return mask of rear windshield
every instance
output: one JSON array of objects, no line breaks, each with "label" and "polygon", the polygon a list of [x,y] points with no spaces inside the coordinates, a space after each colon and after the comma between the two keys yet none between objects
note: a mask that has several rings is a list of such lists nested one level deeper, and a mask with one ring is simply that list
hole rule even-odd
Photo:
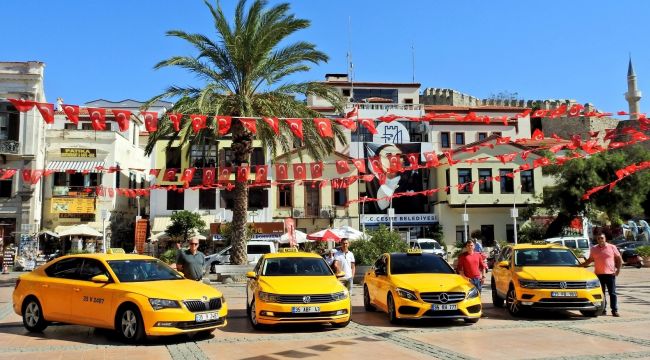
[{"label": "rear windshield", "polygon": [[179,280],[184,278],[181,275],[159,260],[154,259],[148,260],[119,260],[107,261],[107,262],[121,283],[122,282],[142,282],[149,281],[172,280]]},{"label": "rear windshield", "polygon": [[432,273],[453,274],[454,272],[447,262],[435,255],[431,254],[412,255],[402,254],[391,254],[390,263],[391,274],[395,275],[402,274],[413,274]]},{"label": "rear windshield", "polygon": [[289,258],[273,258],[267,259],[263,264],[262,275],[267,276],[328,276],[333,275],[333,273],[325,261],[321,258],[314,258],[293,257]]},{"label": "rear windshield", "polygon": [[266,254],[271,252],[270,246],[268,245],[250,245],[250,243],[247,247],[247,253],[250,254]]},{"label": "rear windshield", "polygon": [[537,248],[535,249],[524,249],[515,251],[515,266],[577,266],[579,263],[575,255],[570,250],[564,249]]},{"label": "rear windshield", "polygon": [[423,250],[436,250],[441,248],[441,247],[438,243],[432,242],[424,242],[420,243],[415,243],[415,247],[418,247]]}]

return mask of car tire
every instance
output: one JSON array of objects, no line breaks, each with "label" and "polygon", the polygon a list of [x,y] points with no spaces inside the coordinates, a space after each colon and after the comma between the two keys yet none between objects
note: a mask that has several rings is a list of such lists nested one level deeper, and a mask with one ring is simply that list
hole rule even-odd
[{"label": "car tire", "polygon": [[139,310],[134,305],[121,307],[117,315],[116,320],[115,329],[122,340],[128,343],[140,343],[146,336],[144,329],[144,324]]},{"label": "car tire", "polygon": [[254,297],[247,308],[248,316],[249,321],[253,328],[257,330],[262,330],[266,327],[257,321],[257,317],[256,310],[255,299]]},{"label": "car tire", "polygon": [[505,303],[508,311],[511,315],[516,317],[522,315],[523,310],[520,303],[517,299],[515,290],[513,286],[511,286],[508,291],[506,297]]},{"label": "car tire", "polygon": [[332,327],[337,328],[344,328],[348,326],[350,322],[350,320],[346,320],[348,321],[337,323],[331,323]]},{"label": "car tire", "polygon": [[399,319],[397,316],[397,312],[395,306],[394,300],[392,294],[388,293],[387,303],[387,307],[388,315],[390,323],[394,324],[398,324],[399,323]]},{"label": "car tire", "polygon": [[463,318],[464,322],[470,324],[474,324],[478,322],[480,318]]},{"label": "car tire", "polygon": [[491,292],[492,302],[494,306],[498,308],[502,308],[504,304],[504,299],[499,296],[497,292],[495,280],[492,276],[491,281]]},{"label": "car tire", "polygon": [[22,318],[24,326],[28,331],[33,332],[42,332],[49,325],[44,316],[40,302],[34,297],[28,297],[23,304],[22,309]]},{"label": "car tire", "polygon": [[364,294],[363,292],[364,307],[365,311],[371,312],[375,311],[375,307],[371,304],[371,300],[370,298],[369,291],[366,285],[364,285]]},{"label": "car tire", "polygon": [[595,310],[580,310],[580,312],[583,316],[588,317],[598,317],[602,311],[599,309]]}]

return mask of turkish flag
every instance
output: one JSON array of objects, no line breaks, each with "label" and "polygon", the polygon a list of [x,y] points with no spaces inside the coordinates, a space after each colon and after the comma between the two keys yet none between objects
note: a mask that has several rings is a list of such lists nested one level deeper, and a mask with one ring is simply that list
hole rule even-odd
[{"label": "turkish flag", "polygon": [[436,167],[440,165],[439,160],[435,152],[425,152],[424,155],[427,167]]},{"label": "turkish flag", "polygon": [[540,157],[542,158],[536,159],[533,162],[533,166],[536,167],[551,165],[549,164],[551,163],[549,159],[545,157]]},{"label": "turkish flag", "polygon": [[453,152],[451,151],[446,151],[442,153],[444,154],[444,155],[447,159],[449,165],[452,166],[459,162],[458,160],[453,160]]},{"label": "turkish flag", "polygon": [[359,173],[365,173],[367,172],[365,163],[365,159],[361,158],[359,159],[353,159],[352,161],[354,165],[358,170]]},{"label": "turkish flag", "polygon": [[216,168],[212,167],[207,167],[209,168],[203,168],[202,184],[209,187],[213,185],[215,183],[216,175]]},{"label": "turkish flag", "polygon": [[522,165],[519,168],[519,170],[526,171],[531,169],[531,165],[527,163]]},{"label": "turkish flag", "polygon": [[567,112],[567,106],[566,104],[562,104],[561,106],[552,111],[551,116],[551,118],[554,118],[559,117],[563,115]]},{"label": "turkish flag", "polygon": [[527,160],[528,157],[532,151],[533,150],[526,150],[521,153],[521,157],[524,161]]},{"label": "turkish flag", "polygon": [[374,135],[375,135],[378,133],[375,127],[374,120],[372,119],[362,119],[358,121],[360,121],[360,124],[367,128],[370,133]]},{"label": "turkish flag", "polygon": [[218,127],[218,135],[223,136],[229,132],[231,126],[232,118],[231,116],[216,116],[215,119],[217,123]]},{"label": "turkish flag", "polygon": [[54,105],[49,103],[35,103],[37,108],[41,114],[46,124],[52,124],[54,121]]},{"label": "turkish flag", "polygon": [[496,140],[496,144],[500,145],[507,144],[510,142],[510,137],[498,137]]},{"label": "turkish flag", "polygon": [[267,182],[268,178],[268,165],[257,165],[256,167],[255,180],[256,183],[263,183]]},{"label": "turkish flag", "polygon": [[171,169],[166,169],[163,176],[162,181],[176,181],[177,179],[176,180],[177,169],[173,168]]},{"label": "turkish flag", "polygon": [[127,110],[121,110],[113,109],[112,112],[116,121],[118,124],[120,132],[124,132],[128,130],[130,120],[131,112]]},{"label": "turkish flag", "polygon": [[540,110],[536,110],[533,114],[532,117],[545,117],[548,111],[549,110],[542,109],[538,109]]},{"label": "turkish flag", "polygon": [[336,165],[337,173],[339,174],[343,174],[349,172],[350,170],[347,160],[338,160],[336,161]]},{"label": "turkish flag", "polygon": [[143,117],[146,130],[149,132],[153,132],[157,131],[158,125],[158,113],[156,112],[140,112],[140,115]]},{"label": "turkish flag", "polygon": [[506,154],[496,155],[495,157],[500,160],[503,164],[505,164],[514,160],[517,155],[516,151],[515,153]]},{"label": "turkish flag", "polygon": [[355,105],[351,111],[347,113],[345,117],[347,118],[358,117],[358,109],[359,111],[358,105]]},{"label": "turkish flag", "polygon": [[288,171],[287,164],[285,163],[277,163],[275,164],[276,180],[284,180],[288,179]]},{"label": "turkish flag", "polygon": [[311,177],[312,179],[316,179],[321,177],[323,172],[323,161],[319,162],[310,163]]},{"label": "turkish flag", "polygon": [[189,183],[192,179],[194,175],[196,168],[194,167],[189,167],[191,168],[186,168],[183,172],[181,176],[180,181],[187,183]]},{"label": "turkish flag", "polygon": [[68,174],[75,174],[77,171],[74,169],[67,169],[65,172]]},{"label": "turkish flag", "polygon": [[179,113],[168,113],[167,115],[171,122],[175,131],[178,132],[180,131],[180,127],[183,114]]},{"label": "turkish flag", "polygon": [[21,99],[16,99],[8,98],[8,99],[16,109],[20,112],[26,112],[30,110],[34,107],[36,103],[33,101]]},{"label": "turkish flag", "polygon": [[414,170],[418,169],[419,165],[419,161],[420,155],[419,153],[411,153],[406,155],[410,165],[409,164],[409,169]]},{"label": "turkish flag", "polygon": [[605,135],[603,140],[611,140],[615,138],[617,134],[617,129],[613,128],[615,129],[605,129]]},{"label": "turkish flag", "polygon": [[529,116],[532,111],[532,109],[527,109],[523,111],[523,112],[516,115],[516,118],[523,118]]},{"label": "turkish flag", "polygon": [[337,118],[336,120],[339,124],[352,131],[354,131],[357,129],[357,125],[356,121],[348,119]]},{"label": "turkish flag", "polygon": [[387,176],[385,173],[378,173],[376,176],[377,179],[379,184],[382,185],[386,184]]},{"label": "turkish flag", "polygon": [[480,148],[479,146],[470,146],[472,147],[467,147],[462,149],[463,152],[469,153],[473,153],[477,152]]},{"label": "turkish flag", "polygon": [[71,122],[76,125],[77,123],[78,125],[79,117],[79,106],[75,105],[65,105],[65,104],[61,106],[63,110],[70,122]]},{"label": "turkish flag", "polygon": [[149,174],[149,175],[153,175],[154,177],[158,177],[159,173],[160,173],[160,169],[150,169]]},{"label": "turkish flag", "polygon": [[5,169],[0,178],[0,179],[5,180],[12,178],[16,173],[18,171],[15,169]]},{"label": "turkish flag", "polygon": [[255,119],[247,118],[241,118],[240,120],[242,124],[250,133],[255,134],[256,134],[257,130],[256,129],[256,121]]},{"label": "turkish flag", "polygon": [[304,139],[303,136],[303,128],[302,119],[286,119],[287,124],[288,124],[291,131],[295,136],[302,140]]},{"label": "turkish flag", "polygon": [[114,188],[109,188],[107,189],[109,197],[112,198],[114,197]]},{"label": "turkish flag", "polygon": [[394,173],[401,172],[402,170],[402,160],[401,155],[397,154],[389,154],[387,155],[389,162],[389,172]]},{"label": "turkish flag", "polygon": [[262,119],[273,131],[276,135],[279,134],[279,119],[276,117],[262,117]]},{"label": "turkish flag", "polygon": [[230,180],[230,176],[232,171],[230,167],[221,167],[219,170],[218,181],[221,182],[227,182]]},{"label": "turkish flag", "polygon": [[360,177],[360,179],[366,182],[370,182],[371,181],[375,178],[375,176],[371,174],[367,174],[369,175],[364,175]]},{"label": "turkish flag", "polygon": [[237,173],[236,180],[238,182],[242,182],[246,183],[248,180],[250,172],[250,166],[241,164],[237,169]]},{"label": "turkish flag", "polygon": [[375,156],[369,158],[370,167],[374,173],[379,174],[384,173],[384,171],[383,167],[381,163],[381,160],[379,156]]},{"label": "turkish flag", "polygon": [[580,104],[573,104],[569,110],[569,116],[575,117],[580,115],[580,113],[584,110],[584,106]]},{"label": "turkish flag", "polygon": [[394,115],[390,114],[388,115],[383,116],[376,118],[379,120],[383,122],[389,123],[401,117]]},{"label": "turkish flag", "polygon": [[563,149],[565,145],[563,144],[560,144],[549,147],[549,151],[556,153]]},{"label": "turkish flag", "polygon": [[543,133],[540,129],[536,129],[533,133],[531,137],[531,140],[535,140],[537,141],[544,140],[544,138],[545,138]]},{"label": "turkish flag", "polygon": [[591,137],[597,137],[599,133],[599,131],[589,131],[590,138]]},{"label": "turkish flag", "polygon": [[43,171],[43,176],[46,177],[50,175],[55,172],[55,171],[51,169],[47,169]]},{"label": "turkish flag", "polygon": [[324,137],[328,137],[332,138],[333,136],[333,132],[331,123],[329,119],[325,118],[314,118],[314,124],[320,136]]},{"label": "turkish flag", "polygon": [[297,164],[292,164],[293,168],[293,173],[295,181],[296,180],[305,180],[306,178],[306,167],[304,163],[295,163]]},{"label": "turkish flag", "polygon": [[197,133],[201,130],[206,128],[207,126],[207,115],[194,114],[190,115],[190,116],[193,132]]},{"label": "turkish flag", "polygon": [[105,109],[103,108],[87,108],[90,118],[93,129],[97,131],[105,130],[106,128],[105,117]]}]

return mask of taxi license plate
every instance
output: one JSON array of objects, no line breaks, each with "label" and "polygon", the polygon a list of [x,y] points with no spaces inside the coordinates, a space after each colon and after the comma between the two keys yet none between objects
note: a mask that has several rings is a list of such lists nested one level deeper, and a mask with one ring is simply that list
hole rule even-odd
[{"label": "taxi license plate", "polygon": [[292,313],[316,313],[320,312],[320,307],[314,306],[305,306],[303,307],[292,307]]},{"label": "taxi license plate", "polygon": [[457,305],[455,304],[442,304],[438,305],[433,303],[431,309],[434,310],[457,310]]},{"label": "taxi license plate", "polygon": [[554,297],[577,297],[577,292],[573,291],[574,292],[551,292],[551,296]]},{"label": "taxi license plate", "polygon": [[195,317],[195,321],[198,322],[205,322],[209,321],[218,320],[220,315],[216,312],[207,312],[209,313],[204,313],[196,314]]}]

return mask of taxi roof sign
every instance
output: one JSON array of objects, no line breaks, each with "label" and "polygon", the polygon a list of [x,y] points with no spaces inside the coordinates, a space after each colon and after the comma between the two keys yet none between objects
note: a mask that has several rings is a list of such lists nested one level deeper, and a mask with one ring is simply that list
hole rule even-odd
[{"label": "taxi roof sign", "polygon": [[288,248],[281,248],[277,251],[281,253],[292,252],[298,252],[298,249],[294,247],[290,247]]},{"label": "taxi roof sign", "polygon": [[407,255],[422,255],[422,250],[419,248],[411,248],[407,250]]},{"label": "taxi roof sign", "polygon": [[107,254],[125,254],[125,253],[124,249],[120,248],[110,248],[107,250]]}]

